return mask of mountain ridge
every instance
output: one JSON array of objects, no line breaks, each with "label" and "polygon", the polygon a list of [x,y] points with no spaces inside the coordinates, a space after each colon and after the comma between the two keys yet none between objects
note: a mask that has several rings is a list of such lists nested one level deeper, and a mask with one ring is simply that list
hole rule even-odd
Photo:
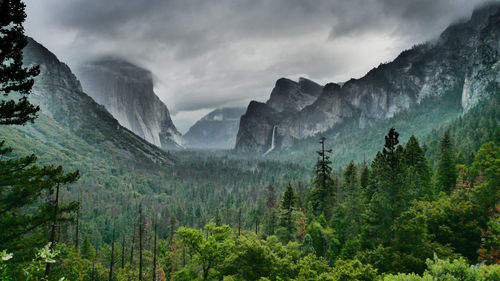
[{"label": "mountain ridge", "polygon": [[[295,140],[307,138],[326,131],[337,125],[347,121],[356,120],[360,129],[392,117],[397,113],[413,107],[426,98],[447,95],[457,92],[461,93],[460,103],[466,112],[485,96],[485,89],[489,81],[499,81],[497,75],[500,71],[498,38],[500,38],[500,4],[492,4],[475,10],[468,21],[452,25],[445,29],[436,41],[420,44],[399,54],[392,62],[381,64],[359,79],[352,78],[341,85],[330,83],[324,87],[320,96],[312,103],[297,111],[280,111],[278,106],[257,106],[258,102],[253,101],[249,104],[247,112],[241,119],[235,150],[239,152],[255,152],[262,153],[270,147],[274,126],[277,126],[277,142],[279,147],[286,148],[293,146]],[[282,90],[277,84],[271,93],[271,97],[266,104],[270,104],[274,92]],[[290,107],[289,102],[285,100],[281,107]]]}]

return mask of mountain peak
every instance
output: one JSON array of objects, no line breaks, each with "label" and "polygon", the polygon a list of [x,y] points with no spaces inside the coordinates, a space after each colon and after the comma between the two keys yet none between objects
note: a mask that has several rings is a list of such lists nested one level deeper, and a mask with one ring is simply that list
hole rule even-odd
[{"label": "mountain peak", "polygon": [[183,142],[182,137],[175,127],[172,121],[167,107],[156,95],[153,90],[153,80],[151,71],[143,68],[123,59],[119,58],[108,57],[85,63],[79,69],[79,75],[82,81],[83,87],[97,102],[105,106],[108,111],[124,126],[154,145],[164,148],[172,148],[183,146]]}]

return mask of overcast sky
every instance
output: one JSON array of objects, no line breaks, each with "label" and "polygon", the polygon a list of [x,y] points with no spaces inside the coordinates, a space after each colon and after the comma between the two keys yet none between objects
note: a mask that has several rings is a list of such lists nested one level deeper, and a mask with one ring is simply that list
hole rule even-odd
[{"label": "overcast sky", "polygon": [[323,84],[329,82],[341,82],[353,77],[361,77],[370,69],[395,58],[397,54],[415,44],[436,38],[443,29],[453,22],[469,17],[474,7],[487,1],[480,0],[252,0],[27,0],[27,33],[48,48],[73,68],[84,61],[101,56],[122,56],[152,71],[156,78],[156,93],[166,103],[179,130],[184,133],[194,122],[214,108],[225,106],[246,106],[250,100],[266,101],[278,77],[294,78],[305,77]]}]

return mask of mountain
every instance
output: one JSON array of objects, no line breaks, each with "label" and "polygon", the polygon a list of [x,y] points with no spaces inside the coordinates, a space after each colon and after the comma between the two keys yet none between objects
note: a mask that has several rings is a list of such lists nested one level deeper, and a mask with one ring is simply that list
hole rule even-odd
[{"label": "mountain", "polygon": [[[92,163],[113,161],[124,163],[131,167],[140,166],[160,166],[172,163],[172,156],[166,152],[147,142],[119,124],[117,120],[103,107],[82,91],[81,84],[68,66],[59,61],[57,57],[44,47],[30,38],[29,43],[24,50],[24,64],[29,65],[40,65],[41,74],[36,78],[30,101],[41,106],[40,118],[32,125],[9,127],[4,127],[0,133],[3,139],[7,139],[9,144],[24,149],[30,148],[41,153],[42,157],[46,154],[57,154],[46,158],[69,159],[85,161],[90,157]],[[16,141],[11,140],[16,135],[23,138]],[[20,145],[22,141],[30,144]]]},{"label": "mountain", "polygon": [[500,19],[499,4],[490,4],[474,11],[470,19],[450,26],[440,36],[437,40],[419,45],[401,53],[394,61],[379,66],[371,70],[362,78],[349,80],[341,85],[330,83],[323,87],[320,94],[316,95],[300,86],[301,81],[295,82],[284,79],[278,80],[269,100],[265,103],[253,101],[249,104],[246,114],[242,117],[235,147],[238,152],[265,152],[274,147],[284,148],[291,147],[299,140],[310,138],[333,129],[342,124],[355,123],[358,130],[392,118],[398,114],[417,107],[425,100],[446,96],[453,97],[465,113],[485,97],[486,89],[491,82],[500,81],[500,45],[498,44],[500,36]]},{"label": "mountain", "polygon": [[122,125],[149,142],[159,147],[167,149],[181,147],[185,144],[181,135],[177,130],[172,121],[167,107],[156,95],[153,90],[153,80],[151,72],[138,66],[124,60],[115,58],[106,58],[86,63],[78,68],[77,74],[80,79],[84,89],[94,100],[105,107],[118,121]]},{"label": "mountain", "polygon": [[188,146],[194,148],[225,149],[231,149],[235,147],[236,137],[238,130],[240,117],[245,113],[245,108],[220,108],[211,112],[202,118],[193,125],[184,136]]}]

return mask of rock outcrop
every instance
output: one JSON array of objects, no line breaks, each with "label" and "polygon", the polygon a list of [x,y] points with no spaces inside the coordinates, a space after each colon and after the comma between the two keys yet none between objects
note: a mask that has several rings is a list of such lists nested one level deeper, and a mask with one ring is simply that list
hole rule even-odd
[{"label": "rock outcrop", "polygon": [[87,63],[80,67],[77,74],[81,81],[84,91],[88,93],[92,98],[102,105],[117,119],[119,123],[147,141],[155,145],[167,149],[185,146],[181,135],[177,130],[172,121],[167,107],[156,95],[153,90],[153,80],[151,72],[124,60],[112,58],[108,58]]}]

